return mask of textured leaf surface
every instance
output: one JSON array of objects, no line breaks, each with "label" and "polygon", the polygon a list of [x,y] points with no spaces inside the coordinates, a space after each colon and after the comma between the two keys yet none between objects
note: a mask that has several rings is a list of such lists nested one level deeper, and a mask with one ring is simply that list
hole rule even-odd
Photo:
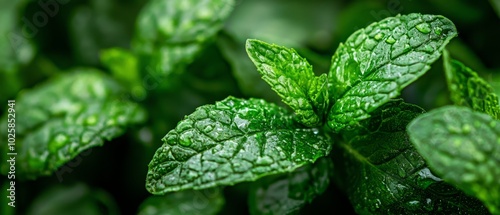
[{"label": "textured leaf surface", "polygon": [[330,140],[317,129],[303,128],[295,124],[289,112],[277,106],[258,99],[245,100],[229,97],[213,105],[202,106],[183,120],[163,138],[164,144],[158,149],[150,163],[146,181],[146,189],[153,194],[163,194],[167,192],[188,189],[200,189],[223,185],[231,185],[245,181],[253,181],[263,176],[277,173],[290,172],[303,165],[314,162],[317,158],[327,155],[331,149]]},{"label": "textured leaf surface", "polygon": [[146,67],[152,72],[155,77],[164,78],[170,74],[179,72],[183,70],[185,66],[192,62],[196,56],[204,47],[207,42],[212,39],[218,31],[222,28],[224,20],[228,17],[233,8],[234,4],[234,0],[151,0],[143,9],[139,15],[136,27],[136,34],[133,43],[133,48],[139,55],[142,61],[141,66]]},{"label": "textured leaf surface", "polygon": [[446,50],[443,55],[445,72],[451,99],[454,103],[456,105],[469,107],[476,111],[487,113],[494,118],[498,119],[500,116],[500,107],[498,97],[491,86],[474,71],[456,60],[451,58]]},{"label": "textured leaf surface", "polygon": [[330,183],[330,179],[333,169],[332,159],[324,157],[319,159],[313,164],[306,165],[298,169],[293,172],[276,176],[269,176],[258,181],[250,191],[249,202],[250,210],[251,214],[300,214],[300,210],[308,203],[312,202],[314,198],[322,194],[328,187]]},{"label": "textured leaf surface", "polygon": [[162,196],[152,196],[146,199],[140,206],[138,215],[215,215],[221,210],[225,202],[222,190],[215,188],[209,188],[211,189],[199,190],[189,190],[166,194]]},{"label": "textured leaf surface", "polygon": [[408,127],[408,131],[415,147],[418,151],[426,160],[431,168],[445,180],[472,195],[482,200],[493,214],[500,214],[500,122],[483,113],[475,112],[465,107],[447,106],[430,112],[414,120]]},{"label": "textured leaf surface", "polygon": [[144,82],[144,78],[141,78],[140,73],[138,66],[138,60],[136,56],[132,53],[130,51],[119,48],[112,48],[101,51],[100,56],[101,61],[103,65],[107,67],[111,72],[115,78],[126,86],[131,93],[134,99],[138,100],[143,99],[146,95],[146,91]]},{"label": "textured leaf surface", "polygon": [[[49,175],[59,167],[76,156],[81,152],[91,147],[102,145],[105,140],[109,140],[122,134],[126,126],[141,122],[145,119],[145,112],[136,104],[119,98],[121,87],[111,79],[98,71],[87,69],[81,69],[65,75],[60,76],[30,90],[25,91],[16,98],[15,112],[16,116],[16,146],[15,150],[18,154],[16,158],[16,178],[35,178],[42,175]],[[2,158],[1,172],[5,174],[10,166]],[[7,132],[7,118],[5,113],[2,123],[2,132]],[[7,144],[2,144],[2,150],[9,150]],[[2,138],[7,139],[6,134],[2,133]]]},{"label": "textured leaf surface", "polygon": [[295,112],[300,122],[307,126],[314,127],[322,124],[325,111],[328,106],[328,102],[327,79],[326,74],[316,77],[312,70],[312,66],[294,50],[256,40],[249,39],[246,44],[246,49],[249,56],[257,67],[263,78],[282,99],[282,101],[291,107]]},{"label": "textured leaf surface", "polygon": [[355,210],[359,214],[484,214],[488,211],[477,199],[468,196],[459,190],[446,183],[432,173],[426,165],[424,160],[412,146],[409,138],[406,134],[406,124],[424,111],[419,107],[399,101],[394,101],[385,104],[373,113],[373,117],[361,123],[371,126],[364,127],[358,134],[347,137],[344,143],[334,145],[333,154],[335,169],[336,182],[339,187],[345,190]]},{"label": "textured leaf surface", "polygon": [[336,102],[329,111],[328,124],[331,129],[337,132],[343,129],[349,129],[356,126],[359,121],[368,118],[371,112],[389,100],[399,95],[401,90],[426,72],[430,67],[429,65],[438,59],[443,48],[457,33],[455,27],[451,21],[441,16],[414,14],[392,17],[370,25],[363,29],[357,31],[350,36],[344,44],[340,44],[333,57],[329,77],[330,96],[336,99]]}]

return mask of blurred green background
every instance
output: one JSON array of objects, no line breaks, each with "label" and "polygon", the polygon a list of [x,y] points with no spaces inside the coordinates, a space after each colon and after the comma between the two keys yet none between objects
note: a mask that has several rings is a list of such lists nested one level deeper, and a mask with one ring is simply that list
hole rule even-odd
[{"label": "blurred green background", "polygon": [[[65,174],[62,182],[55,175],[17,183],[17,214],[57,214],[53,211],[70,211],[74,214],[136,214],[142,201],[151,195],[144,189],[147,166],[155,151],[162,143],[160,139],[181,119],[200,105],[213,103],[230,95],[238,97],[260,97],[272,102],[280,103],[279,99],[262,80],[246,54],[244,44],[246,39],[253,38],[294,48],[311,63],[318,74],[328,71],[331,57],[339,44],[355,31],[381,19],[399,14],[417,13],[440,14],[455,22],[459,35],[447,47],[453,57],[463,62],[476,71],[500,93],[500,1],[496,0],[469,1],[465,0],[444,1],[436,0],[359,0],[355,1],[339,0],[236,0],[233,11],[218,34],[183,72],[165,81],[168,86],[147,90],[146,95],[136,96],[132,93],[130,98],[145,107],[150,117],[146,123],[129,129],[126,134],[107,143],[102,147],[94,148],[85,156],[81,156],[81,163],[70,173]],[[50,1],[20,0],[0,0],[0,88],[1,112],[5,114],[7,99],[14,99],[21,90],[31,88],[55,75],[80,67],[95,67],[112,74],[111,70],[100,61],[101,51],[110,48],[130,49],[135,30],[137,26],[136,19],[147,0],[57,0]],[[407,102],[415,103],[428,110],[449,103],[441,62],[436,62],[431,71],[404,90],[403,95]],[[305,209],[340,211],[349,207],[346,198],[332,186],[323,196]],[[225,189],[226,203],[223,214],[241,214],[242,210],[247,211],[245,191],[247,185],[243,184]],[[48,2],[56,2],[50,8],[45,8]],[[6,204],[2,203],[3,211]]]}]

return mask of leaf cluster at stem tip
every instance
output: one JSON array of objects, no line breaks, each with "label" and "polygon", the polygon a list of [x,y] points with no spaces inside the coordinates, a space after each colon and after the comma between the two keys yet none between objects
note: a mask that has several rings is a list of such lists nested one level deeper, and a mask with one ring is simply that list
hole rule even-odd
[{"label": "leaf cluster at stem tip", "polygon": [[310,64],[293,49],[267,43],[253,39],[247,40],[246,49],[249,56],[256,66],[262,77],[292,110],[294,114],[279,106],[257,99],[240,99],[229,97],[213,105],[202,106],[183,120],[163,138],[164,144],[158,149],[150,163],[145,187],[153,194],[163,194],[167,192],[189,189],[202,189],[216,186],[231,185],[245,181],[253,181],[267,175],[289,172],[329,154],[331,149],[332,139],[323,125],[328,125],[329,130],[337,133],[354,129],[374,111],[385,103],[399,95],[401,90],[429,70],[430,66],[440,55],[445,46],[457,33],[454,24],[445,17],[434,15],[410,14],[387,18],[357,31],[344,43],[340,44],[332,59],[332,64],[328,74],[315,75]]}]

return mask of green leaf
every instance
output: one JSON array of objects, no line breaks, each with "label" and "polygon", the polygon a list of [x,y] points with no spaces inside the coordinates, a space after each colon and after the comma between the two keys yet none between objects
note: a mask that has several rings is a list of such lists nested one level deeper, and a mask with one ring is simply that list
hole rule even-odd
[{"label": "green leaf", "polygon": [[373,111],[386,102],[399,95],[401,90],[429,70],[431,63],[438,59],[444,47],[457,33],[455,27],[451,21],[444,17],[436,15],[411,14],[387,18],[357,31],[350,36],[344,44],[340,44],[333,57],[329,77],[330,96],[337,100],[328,113],[328,126],[335,132],[345,129],[352,129],[357,126],[359,121],[368,118]]},{"label": "green leaf", "polygon": [[477,199],[468,196],[459,190],[446,183],[432,173],[426,165],[424,160],[412,146],[406,131],[406,125],[417,116],[423,113],[422,109],[414,105],[404,103],[400,100],[387,103],[374,112],[372,117],[362,122],[370,127],[365,127],[356,135],[346,136],[345,142],[334,145],[333,153],[336,181],[338,187],[344,189],[358,214],[456,214],[460,213],[471,214],[486,214],[486,209]]},{"label": "green leaf", "polygon": [[[28,178],[33,179],[39,176],[50,174],[63,164],[69,161],[85,150],[103,144],[104,140],[110,140],[122,134],[127,126],[145,121],[145,112],[136,104],[119,97],[125,95],[122,88],[113,80],[98,71],[91,69],[78,69],[78,70],[59,76],[40,85],[30,90],[23,91],[16,99],[15,110],[16,130],[16,144],[13,151],[8,148],[7,144],[3,144],[1,148],[4,152],[16,152],[16,178]],[[2,119],[2,138],[7,139],[7,112]],[[6,159],[2,159],[1,168],[2,175],[10,171]]]},{"label": "green leaf", "polygon": [[262,77],[282,99],[282,101],[291,107],[295,112],[300,122],[305,125],[311,127],[322,125],[324,116],[329,103],[326,74],[316,77],[312,69],[312,66],[294,50],[284,47],[266,43],[258,40],[248,39],[246,45],[246,49],[249,56],[256,66]]},{"label": "green leaf", "polygon": [[444,67],[451,99],[455,105],[469,107],[476,111],[483,112],[497,119],[500,117],[500,107],[498,97],[491,86],[485,81],[475,72],[461,63],[461,62],[450,57],[447,51],[444,51],[443,57],[444,61]]},{"label": "green leaf", "polygon": [[221,189],[215,188],[210,189],[198,190],[187,190],[173,193],[169,193],[162,196],[152,196],[147,198],[140,206],[138,215],[213,215],[217,215],[224,205],[225,200]]},{"label": "green leaf", "polygon": [[304,128],[295,124],[292,115],[284,109],[259,99],[246,100],[229,97],[213,105],[201,106],[183,120],[163,138],[164,144],[158,149],[150,163],[146,181],[146,189],[153,194],[163,194],[167,192],[189,189],[202,189],[216,186],[231,185],[246,181],[253,181],[267,175],[292,171],[319,158],[328,154],[331,148],[330,138],[322,133],[318,129]]},{"label": "green leaf", "polygon": [[65,214],[82,215],[116,215],[120,214],[116,202],[110,194],[103,190],[90,188],[86,185],[82,184],[75,184],[70,186],[56,185],[42,191],[42,194],[36,197],[31,204],[28,209],[27,215],[61,215]]},{"label": "green leaf", "polygon": [[134,54],[127,50],[119,48],[112,48],[101,51],[100,57],[101,61],[104,66],[108,67],[111,72],[115,78],[129,88],[129,90],[134,98],[137,98],[137,100],[143,99],[146,95],[146,90],[143,86],[143,79],[140,78],[140,72],[138,66],[138,59]]},{"label": "green leaf", "polygon": [[165,78],[171,74],[181,72],[186,66],[192,62],[197,55],[216,34],[223,26],[225,20],[232,11],[234,4],[233,0],[155,0],[151,0],[142,10],[137,19],[136,32],[132,46],[134,51],[139,55],[141,62],[141,68],[145,67],[154,77]]},{"label": "green leaf", "polygon": [[251,214],[299,214],[300,210],[308,203],[312,202],[314,198],[322,194],[328,187],[330,183],[330,179],[333,169],[333,164],[330,158],[323,157],[319,159],[313,164],[306,165],[298,169],[293,172],[276,176],[275,175],[260,179],[250,191],[249,202],[250,210]]},{"label": "green leaf", "polygon": [[480,199],[487,206],[491,213],[500,215],[500,122],[483,113],[477,112],[465,107],[447,106],[432,111],[417,118],[408,127],[408,132],[415,147],[428,163],[431,168],[446,181],[465,191],[467,193]]}]

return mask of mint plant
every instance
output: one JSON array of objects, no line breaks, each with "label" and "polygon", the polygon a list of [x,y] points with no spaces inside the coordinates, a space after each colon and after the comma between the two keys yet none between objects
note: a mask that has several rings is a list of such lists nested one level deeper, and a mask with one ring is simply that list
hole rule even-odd
[{"label": "mint plant", "polygon": [[[363,214],[452,213],[459,211],[467,213],[487,213],[483,205],[476,199],[455,188],[457,184],[446,177],[442,179],[430,170],[425,160],[413,146],[406,132],[406,125],[426,111],[416,106],[396,99],[403,89],[430,69],[430,65],[440,57],[449,41],[458,35],[452,22],[444,17],[435,15],[410,14],[388,18],[353,33],[335,52],[328,74],[315,75],[311,65],[294,50],[253,39],[247,40],[246,49],[250,58],[256,66],[262,77],[282,99],[292,112],[284,108],[259,99],[241,99],[229,97],[212,105],[201,106],[181,121],[162,139],[164,143],[156,152],[149,165],[145,187],[153,194],[160,195],[176,191],[227,186],[248,181],[255,181],[267,175],[285,174],[279,178],[256,181],[259,185],[251,191],[251,212],[255,214],[286,214],[300,211],[300,207],[322,193],[330,180],[329,170],[318,159],[331,156],[334,161],[333,176],[347,194],[357,213]],[[489,108],[494,112],[498,110],[498,99],[493,95],[483,100],[484,81],[472,73],[464,74],[475,78],[471,85],[480,87],[477,91],[460,94],[464,87],[453,86],[455,100],[472,100],[470,105]],[[281,183],[304,181],[310,184],[295,186],[290,183],[280,194],[285,195],[269,203],[274,183]],[[492,174],[487,184],[477,184],[476,194],[496,182]],[[499,199],[489,196],[479,198],[488,205]],[[413,130],[417,126],[410,126],[410,134],[423,138],[429,137]],[[460,85],[469,80],[457,73],[456,83]],[[303,170],[308,177],[292,180]],[[482,171],[486,172],[499,162],[494,161]],[[324,174],[322,183],[316,182],[317,174]],[[313,165],[323,166],[318,169],[308,166]],[[495,208],[489,207],[491,212],[495,213]]]},{"label": "mint plant", "polygon": [[[144,122],[146,115],[145,111],[138,105],[126,100],[122,100],[119,96],[123,89],[120,85],[99,71],[92,69],[79,69],[56,78],[25,93],[17,99],[17,114],[21,116],[16,125],[16,147],[18,151],[16,175],[17,179],[34,179],[40,176],[53,174],[57,169],[91,147],[102,145],[105,140],[109,140],[122,134],[126,126]],[[1,172],[6,175],[9,170],[9,163],[5,162],[1,166]],[[11,151],[7,145],[2,146],[2,157]],[[7,131],[7,124],[5,119],[1,127]]]},{"label": "mint plant", "polygon": [[[446,180],[469,194],[478,198],[486,205],[492,214],[500,214],[500,201],[499,197],[500,173],[498,166],[500,162],[500,151],[498,115],[500,108],[497,95],[493,91],[492,87],[472,70],[458,61],[453,59],[445,51],[444,56],[444,66],[452,100],[456,106],[447,106],[434,110],[415,119],[408,127],[408,132],[416,149],[426,160],[433,169]],[[428,140],[429,136],[434,137]]]},{"label": "mint plant", "polygon": [[497,44],[498,30],[489,22],[498,16],[487,4],[424,2],[352,3],[322,0],[281,2],[262,0],[243,1],[225,0],[138,0],[119,2],[109,0],[67,1],[19,1],[4,4],[0,9],[0,100],[4,101],[0,123],[0,173],[6,177],[0,185],[0,214],[136,214],[145,215],[168,214],[312,214],[330,212],[365,214],[500,214],[500,165],[498,80]]}]

